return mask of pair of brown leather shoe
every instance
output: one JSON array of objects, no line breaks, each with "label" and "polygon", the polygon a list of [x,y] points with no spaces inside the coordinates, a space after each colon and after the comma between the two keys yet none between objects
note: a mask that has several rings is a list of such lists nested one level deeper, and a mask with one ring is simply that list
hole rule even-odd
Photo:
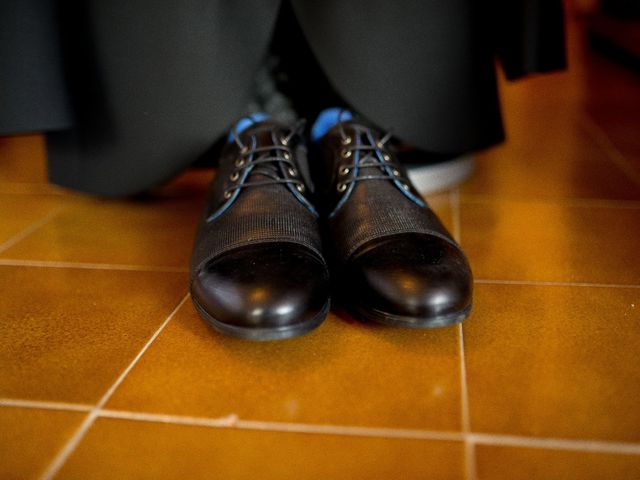
[{"label": "pair of brown leather shoe", "polygon": [[201,316],[219,331],[238,337],[255,340],[283,339],[303,334],[318,326],[328,315],[332,287],[343,305],[358,318],[404,327],[438,327],[460,322],[468,316],[471,308],[472,275],[464,254],[410,182],[388,143],[389,136],[382,137],[374,127],[355,120],[339,121],[315,143],[310,160],[300,128],[256,117],[243,120],[233,131],[220,156],[218,173],[211,186],[197,235],[191,263],[191,291],[193,303]]}]

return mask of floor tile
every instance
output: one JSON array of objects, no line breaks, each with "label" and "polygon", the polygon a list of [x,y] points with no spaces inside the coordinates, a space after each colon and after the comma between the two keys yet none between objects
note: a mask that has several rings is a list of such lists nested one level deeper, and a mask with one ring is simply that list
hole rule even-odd
[{"label": "floor tile", "polygon": [[451,192],[443,192],[424,196],[429,206],[442,222],[449,232],[453,235],[456,233],[455,230],[451,200]]},{"label": "floor tile", "polygon": [[211,168],[191,168],[186,170],[168,182],[153,189],[152,192],[154,196],[161,197],[204,197],[217,171]]},{"label": "floor tile", "polygon": [[476,278],[493,279],[626,284],[640,285],[640,262],[636,261],[640,235],[640,208],[606,208],[593,203],[575,204],[510,200],[494,201],[463,197],[461,205],[462,245],[468,255]]},{"label": "floor tile", "polygon": [[640,365],[636,359],[640,348],[640,289],[517,285],[476,285],[474,321],[464,325],[464,336],[471,423],[472,431],[558,438],[591,439],[640,442],[640,411],[637,407],[640,396]]},{"label": "floor tile", "polygon": [[0,407],[0,479],[34,479],[40,476],[54,457],[79,426],[86,414],[74,412],[6,407]]},{"label": "floor tile", "polygon": [[187,268],[196,227],[201,214],[202,198],[195,196],[172,198],[152,198],[145,200],[102,200],[83,198],[30,236],[1,254],[3,258],[74,262],[139,265]]},{"label": "floor tile", "polygon": [[3,244],[29,227],[39,221],[44,219],[51,214],[57,209],[65,205],[65,201],[60,197],[48,195],[22,195],[4,194],[0,193],[0,252],[4,249]]},{"label": "floor tile", "polygon": [[640,137],[637,132],[640,121],[637,108],[640,104],[640,84],[637,73],[597,53],[591,53],[588,58],[585,79],[585,83],[590,91],[595,93],[586,100],[584,108],[589,117],[607,137],[615,149],[628,160],[635,171],[640,177]]},{"label": "floor tile", "polygon": [[476,447],[477,475],[477,480],[529,480],[534,479],[557,480],[623,480],[640,479],[640,456],[636,455],[610,454],[589,452],[568,451],[480,445]]},{"label": "floor tile", "polygon": [[501,84],[503,95],[503,111],[507,142],[476,155],[477,171],[462,187],[462,193],[475,193],[532,198],[591,198],[635,200],[640,199],[640,185],[624,173],[590,133],[590,129],[585,126],[584,106],[573,97],[564,98],[569,91],[578,95],[584,95],[570,71],[531,79],[526,82]]},{"label": "floor tile", "polygon": [[52,184],[40,183],[0,183],[0,195],[44,195],[67,196],[72,196],[74,193]]},{"label": "floor tile", "polygon": [[640,174],[640,135],[638,135],[639,117],[638,110],[640,99],[633,103],[627,103],[626,105],[599,107],[592,108],[587,121],[594,122],[587,125],[593,138],[597,140],[602,149],[611,157],[617,157],[618,162],[623,162],[630,169],[629,176],[635,179],[636,184],[639,184]]},{"label": "floor tile", "polygon": [[143,272],[49,268],[13,267],[2,266],[0,270],[0,311],[2,315],[2,328],[0,334],[0,397],[87,403],[96,403],[184,296],[187,289],[186,275],[179,273]]},{"label": "floor tile", "polygon": [[125,478],[148,479],[207,479],[212,478],[239,479],[370,479],[374,478],[423,479],[444,479],[459,480],[463,478],[463,447],[458,443],[415,440],[375,438],[228,429],[220,429],[107,419],[99,419],[60,472],[58,479],[100,479]]},{"label": "floor tile", "polygon": [[20,135],[0,137],[0,183],[47,183],[44,139],[42,135],[38,134],[32,134],[30,135]]},{"label": "floor tile", "polygon": [[46,156],[44,140],[42,134],[23,134],[25,135],[0,136],[0,194],[31,194],[64,195],[71,192],[52,184],[48,183],[46,163]]},{"label": "floor tile", "polygon": [[476,172],[462,187],[463,193],[475,193],[522,198],[584,198],[636,200],[640,199],[640,186],[630,178],[614,163],[609,159],[600,146],[583,131],[579,125],[570,125],[569,129],[561,127],[564,136],[553,139],[544,128],[536,135],[529,132],[529,137],[523,140],[513,138],[507,143],[476,155]]},{"label": "floor tile", "polygon": [[567,27],[569,68],[565,71],[539,76],[531,76],[524,81],[512,82],[502,80],[499,85],[502,99],[501,104],[507,141],[503,144],[477,155],[477,172],[462,188],[462,192],[522,197],[632,199],[640,199],[640,185],[622,171],[591,134],[585,123],[592,118],[603,128],[617,147],[627,156],[638,153],[638,100],[640,96],[640,85],[635,74],[595,54],[588,52],[584,31],[569,23]]},{"label": "floor tile", "polygon": [[457,327],[434,330],[403,330],[366,325],[332,314],[319,329],[303,337],[279,342],[248,342],[218,335],[197,316],[191,304],[186,304],[158,338],[108,403],[107,408],[212,417],[235,414],[244,419],[328,424],[449,430],[460,430],[460,384]]}]

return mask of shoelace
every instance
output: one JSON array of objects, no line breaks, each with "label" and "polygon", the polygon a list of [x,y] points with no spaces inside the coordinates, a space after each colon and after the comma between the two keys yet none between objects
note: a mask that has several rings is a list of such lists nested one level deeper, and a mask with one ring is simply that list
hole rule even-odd
[{"label": "shoelace", "polygon": [[[235,184],[225,190],[224,195],[226,199],[231,198],[235,191],[252,186],[260,186],[278,184],[293,184],[298,192],[303,193],[306,188],[303,182],[298,177],[298,168],[293,159],[293,155],[289,144],[294,135],[299,134],[304,127],[305,121],[300,119],[285,135],[278,135],[273,127],[271,131],[272,144],[258,147],[255,134],[251,136],[250,145],[243,143],[235,127],[232,132],[233,139],[239,148],[240,155],[235,161],[235,168],[228,178]],[[252,171],[269,179],[265,180],[254,180],[246,181]],[[283,164],[290,178],[282,176],[279,166]]]},{"label": "shoelace", "polygon": [[[405,190],[409,190],[409,186],[404,180],[398,163],[394,162],[391,155],[386,151],[385,146],[392,136],[392,131],[388,132],[377,141],[372,130],[364,125],[352,125],[354,132],[353,136],[348,135],[341,120],[342,115],[344,111],[340,111],[337,125],[341,138],[342,149],[340,154],[343,159],[354,158],[353,162],[338,165],[338,176],[345,176],[354,170],[354,174],[351,178],[338,182],[336,187],[339,192],[345,192],[350,184],[366,180],[399,180],[401,187]],[[370,174],[372,168],[377,168],[380,173]]]}]

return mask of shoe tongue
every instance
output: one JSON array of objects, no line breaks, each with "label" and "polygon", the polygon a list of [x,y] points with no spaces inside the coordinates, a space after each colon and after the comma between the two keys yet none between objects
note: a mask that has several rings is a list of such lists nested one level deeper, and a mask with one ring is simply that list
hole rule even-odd
[{"label": "shoe tongue", "polygon": [[256,146],[264,146],[271,145],[278,141],[279,137],[285,133],[286,127],[274,121],[268,120],[270,121],[265,121],[249,126],[240,133],[239,137],[244,145],[252,146],[252,140],[255,136],[256,142]]}]

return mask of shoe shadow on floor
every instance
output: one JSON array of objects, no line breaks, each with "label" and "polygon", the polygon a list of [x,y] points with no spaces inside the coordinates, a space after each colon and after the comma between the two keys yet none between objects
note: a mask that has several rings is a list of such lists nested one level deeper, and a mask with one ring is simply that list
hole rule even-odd
[{"label": "shoe shadow on floor", "polygon": [[222,334],[200,319],[195,309],[189,305],[190,312],[189,319],[183,323],[184,328],[188,329],[190,335],[197,337],[200,342],[206,342],[211,350],[222,350],[225,357],[231,357],[233,362],[239,362],[248,366],[267,372],[286,371],[297,374],[301,371],[307,371],[312,372],[320,366],[325,365],[333,358],[339,357],[345,346],[341,339],[343,333],[337,334],[336,329],[343,330],[342,326],[337,324],[336,318],[329,318],[316,329],[305,335],[284,340],[262,341],[254,341],[242,339]]},{"label": "shoe shadow on floor", "polygon": [[413,354],[428,353],[429,356],[447,357],[458,354],[458,325],[452,325],[440,328],[428,328],[420,329],[396,327],[359,320],[352,315],[340,305],[334,305],[330,314],[352,329],[364,330],[367,334]]}]

